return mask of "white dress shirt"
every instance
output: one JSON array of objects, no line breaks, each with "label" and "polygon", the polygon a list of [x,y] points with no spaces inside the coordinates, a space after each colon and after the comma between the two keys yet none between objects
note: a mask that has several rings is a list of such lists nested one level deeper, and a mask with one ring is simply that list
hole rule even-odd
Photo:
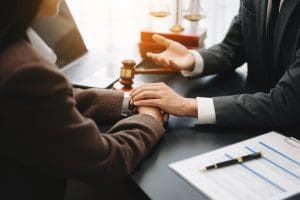
[{"label": "white dress shirt", "polygon": [[[53,64],[55,64],[57,60],[57,57],[55,53],[41,38],[32,28],[29,28],[27,31],[27,36],[33,48],[47,61]],[[128,109],[129,103],[129,97],[128,93],[124,93],[124,96],[122,106],[121,115],[126,117],[129,111]]]},{"label": "white dress shirt", "polygon": [[[214,103],[212,98],[209,98],[197,97],[198,116],[198,120],[199,124],[215,124],[216,122],[216,117]],[[200,54],[199,52],[193,50],[190,52],[192,52],[196,59],[195,64],[193,71],[181,71],[182,75],[186,77],[192,77],[200,75],[203,71],[205,66],[204,67],[204,62],[203,58]],[[265,24],[268,24],[270,14],[271,10],[272,2],[273,1],[269,0],[268,4],[267,13],[267,23]],[[285,0],[281,0],[280,5],[279,12],[281,8],[284,1]]]}]

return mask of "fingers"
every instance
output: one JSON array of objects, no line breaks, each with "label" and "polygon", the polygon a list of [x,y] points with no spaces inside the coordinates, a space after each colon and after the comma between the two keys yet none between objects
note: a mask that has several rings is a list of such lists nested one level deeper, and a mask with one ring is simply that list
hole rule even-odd
[{"label": "fingers", "polygon": [[146,54],[148,58],[152,59],[153,60],[158,59],[160,55],[159,53],[155,53],[147,52]]},{"label": "fingers", "polygon": [[157,43],[166,47],[167,48],[171,45],[173,41],[166,38],[157,34],[154,34],[152,37],[153,40]]},{"label": "fingers", "polygon": [[147,100],[142,100],[134,102],[134,105],[138,107],[144,106],[149,107],[155,107],[160,108],[160,105],[159,100],[155,99],[145,99]]},{"label": "fingers", "polygon": [[162,59],[161,54],[153,53],[149,52],[145,55],[147,55],[147,57],[153,60],[155,64],[160,65],[162,65],[161,60]]},{"label": "fingers", "polygon": [[162,88],[166,85],[163,83],[148,83],[150,84],[146,84],[140,87],[133,89],[130,94],[131,98],[133,98],[138,94],[144,91],[152,91],[156,92],[160,90],[162,90]]},{"label": "fingers", "polygon": [[171,67],[170,64],[171,59],[167,52],[168,52],[168,49],[171,45],[175,43],[175,42],[171,40],[157,34],[154,34],[152,38],[156,42],[160,45],[161,45],[167,48],[164,52],[160,53],[153,53],[149,52],[146,54],[148,58],[152,59],[157,65],[160,65],[164,67]]},{"label": "fingers", "polygon": [[148,91],[143,91],[139,93],[131,98],[132,101],[134,102],[145,99],[157,99],[161,98],[159,94],[156,93],[158,92]]},{"label": "fingers", "polygon": [[169,59],[164,57],[161,52],[160,54],[148,52],[146,55],[147,55],[147,57],[153,60],[155,64],[159,65],[160,66],[166,67],[170,67],[170,61]]},{"label": "fingers", "polygon": [[132,97],[137,95],[139,93],[143,91],[157,91],[159,89],[160,85],[161,84],[149,83],[151,84],[146,84],[139,87],[135,88],[130,92],[130,96]]}]

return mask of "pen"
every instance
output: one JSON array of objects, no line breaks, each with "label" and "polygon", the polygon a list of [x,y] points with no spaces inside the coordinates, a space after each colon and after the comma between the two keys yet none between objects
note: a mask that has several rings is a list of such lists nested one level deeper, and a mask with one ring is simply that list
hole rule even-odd
[{"label": "pen", "polygon": [[232,165],[236,164],[241,163],[252,160],[257,159],[262,157],[262,153],[260,152],[256,152],[243,156],[239,157],[229,160],[217,163],[207,166],[200,170],[201,171],[207,171],[209,170],[216,169]]}]

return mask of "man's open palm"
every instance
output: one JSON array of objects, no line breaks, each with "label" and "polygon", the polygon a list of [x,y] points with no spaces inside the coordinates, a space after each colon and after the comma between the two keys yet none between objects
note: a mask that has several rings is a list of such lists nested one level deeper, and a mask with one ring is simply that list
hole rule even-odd
[{"label": "man's open palm", "polygon": [[170,40],[159,35],[155,34],[154,36],[153,34],[153,40],[157,43],[166,47],[166,49],[164,52],[156,54],[157,53],[147,53],[147,56],[153,60],[156,64],[166,67],[170,67],[181,70],[193,70],[193,69],[195,62],[195,58],[193,54],[184,46],[177,42]]}]

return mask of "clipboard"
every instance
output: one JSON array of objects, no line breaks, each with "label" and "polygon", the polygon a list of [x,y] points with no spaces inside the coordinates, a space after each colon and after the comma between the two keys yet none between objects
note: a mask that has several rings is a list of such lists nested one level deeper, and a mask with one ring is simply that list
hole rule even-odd
[{"label": "clipboard", "polygon": [[286,137],[285,140],[285,142],[293,146],[298,149],[300,149],[300,140],[297,139],[293,137]]},{"label": "clipboard", "polygon": [[[237,143],[200,155],[170,164],[169,168],[195,188],[203,193],[208,197],[212,199],[284,199],[295,195],[300,194],[300,141],[295,138],[285,136],[275,132],[272,132]],[[232,158],[258,151],[262,153],[262,158],[218,169],[205,172],[201,172],[199,169],[214,163],[231,159]]]}]

